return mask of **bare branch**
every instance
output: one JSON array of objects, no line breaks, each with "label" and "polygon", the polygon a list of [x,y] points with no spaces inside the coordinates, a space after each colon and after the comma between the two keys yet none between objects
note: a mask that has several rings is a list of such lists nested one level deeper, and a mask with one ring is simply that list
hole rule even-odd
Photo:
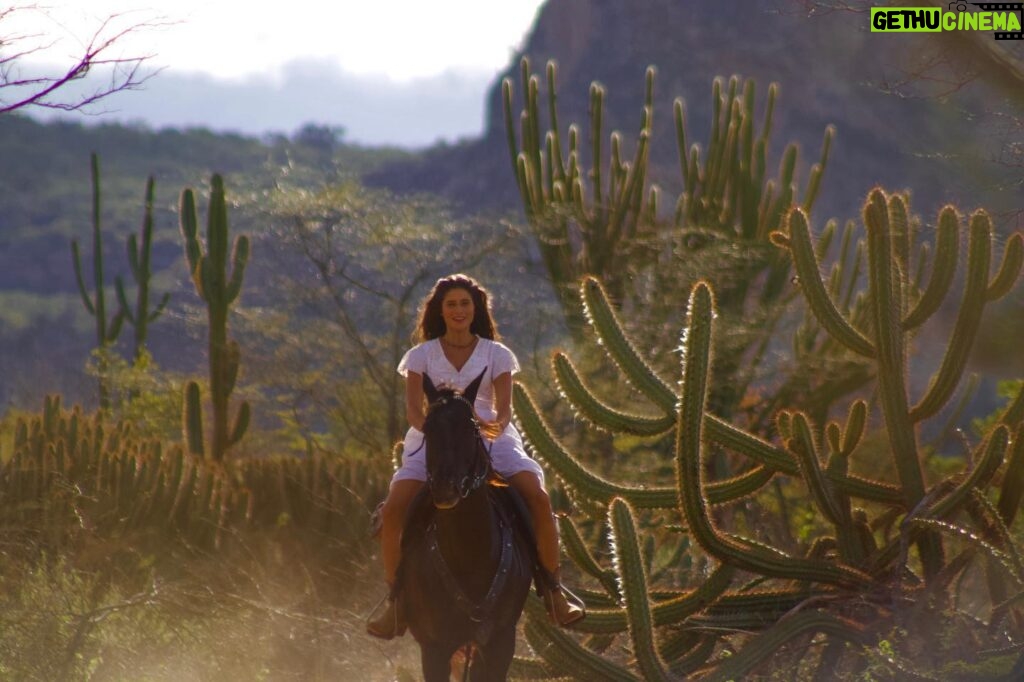
[{"label": "bare branch", "polygon": [[[164,27],[173,23],[159,20],[141,21],[122,27],[128,13],[108,15],[74,53],[69,64],[45,69],[27,63],[58,44],[58,40],[44,38],[41,34],[25,33],[5,33],[3,21],[11,18],[15,12],[36,12],[47,16],[45,9],[32,5],[0,9],[0,114],[31,107],[65,111],[84,111],[97,102],[117,92],[137,89],[160,70],[143,71],[143,65],[155,55],[149,53],[125,56],[116,54],[115,48],[121,45],[131,36],[140,32]],[[97,69],[109,70],[109,77],[90,89],[78,94],[71,94],[69,85],[84,78]]]}]

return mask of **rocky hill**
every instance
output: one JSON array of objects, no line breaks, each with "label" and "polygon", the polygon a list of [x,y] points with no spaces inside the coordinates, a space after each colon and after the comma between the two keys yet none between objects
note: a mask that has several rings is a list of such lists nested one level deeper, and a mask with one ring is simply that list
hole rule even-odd
[{"label": "rocky hill", "polygon": [[[671,102],[677,97],[685,98],[689,122],[699,142],[708,139],[712,79],[735,74],[757,80],[760,108],[769,82],[779,83],[773,152],[776,160],[787,141],[801,144],[803,173],[818,154],[825,126],[834,124],[838,130],[816,218],[853,217],[870,186],[913,190],[915,210],[933,216],[939,205],[950,200],[965,208],[983,205],[1001,211],[1019,207],[1019,200],[1001,184],[1007,170],[992,162],[1001,142],[983,122],[1002,105],[999,96],[979,80],[955,91],[955,97],[899,97],[885,92],[887,85],[907,78],[908,54],[941,48],[908,35],[870,34],[865,15],[842,10],[810,18],[796,0],[733,0],[693,2],[670,0],[549,0],[542,7],[520,53],[513,58],[503,76],[512,78],[520,107],[519,58],[527,56],[534,71],[542,74],[548,59],[557,62],[560,126],[581,123],[586,134],[589,83],[600,81],[607,90],[606,131],[621,130],[628,141],[634,139],[639,124],[646,66],[657,66],[653,157],[656,181],[674,197],[680,183]],[[506,142],[499,77],[489,90],[486,131],[482,138],[432,150],[422,156],[390,165],[369,178],[371,182],[400,190],[438,192],[472,210],[484,207],[517,208],[517,196]]]}]

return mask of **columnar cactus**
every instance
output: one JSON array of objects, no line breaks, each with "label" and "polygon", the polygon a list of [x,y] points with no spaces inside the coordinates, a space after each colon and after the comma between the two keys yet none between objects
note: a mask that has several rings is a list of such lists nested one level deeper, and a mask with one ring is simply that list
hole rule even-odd
[{"label": "columnar cactus", "polygon": [[339,460],[321,456],[238,459],[216,464],[193,456],[178,443],[171,444],[139,436],[127,422],[111,423],[103,411],[87,415],[77,405],[69,410],[62,407],[60,396],[47,396],[42,413],[17,419],[12,448],[0,457],[0,521],[10,533],[31,534],[39,541],[22,543],[20,550],[58,550],[84,526],[92,538],[115,534],[123,543],[126,530],[145,531],[136,537],[155,537],[163,545],[169,539],[184,538],[191,547],[215,548],[228,536],[228,528],[278,528],[285,519],[296,530],[309,529],[321,549],[324,537],[340,538],[346,549],[368,536],[366,503],[352,492],[362,490],[368,500],[377,499],[385,490],[391,473],[388,463],[377,460]]},{"label": "columnar cactus", "polygon": [[99,402],[102,409],[109,408],[109,392],[106,383],[106,362],[103,354],[116,340],[120,333],[125,316],[125,310],[120,308],[108,322],[107,317],[104,276],[104,265],[101,222],[101,191],[98,156],[94,152],[91,156],[92,200],[93,274],[94,293],[90,293],[86,285],[82,269],[78,239],[73,239],[71,245],[73,266],[82,301],[88,313],[94,317],[97,343],[100,350],[99,393]]},{"label": "columnar cactus", "polygon": [[[213,414],[209,456],[216,461],[222,461],[228,449],[239,441],[247,429],[250,418],[250,406],[245,400],[240,404],[233,423],[229,428],[228,403],[238,376],[240,352],[237,342],[228,338],[227,323],[229,310],[238,297],[249,256],[249,241],[246,235],[237,235],[229,257],[232,271],[228,272],[229,248],[227,209],[222,176],[215,174],[212,179],[205,248],[198,237],[198,221],[194,195],[191,189],[186,189],[181,196],[180,219],[188,266],[196,291],[206,304],[208,317],[209,388]],[[185,387],[184,415],[183,422],[187,442],[193,453],[203,455],[202,422],[199,387],[194,381]]]},{"label": "columnar cactus", "polygon": [[[704,150],[686,123],[686,102],[676,98],[674,112],[682,190],[671,213],[659,210],[659,187],[650,184],[648,164],[651,144],[655,70],[648,68],[639,130],[629,159],[621,133],[611,132],[608,148],[604,148],[604,89],[597,83],[590,85],[589,130],[586,140],[575,122],[564,132],[559,126],[556,104],[556,65],[549,61],[546,71],[548,124],[542,123],[539,79],[522,60],[522,107],[516,132],[511,79],[502,83],[507,140],[522,204],[571,331],[579,338],[585,325],[576,287],[584,275],[600,279],[618,308],[634,312],[633,328],[642,328],[652,347],[666,351],[674,345],[672,317],[676,313],[666,301],[666,293],[684,295],[699,277],[714,281],[721,315],[746,321],[755,332],[722,339],[729,352],[720,352],[711,402],[726,416],[740,402],[757,364],[738,361],[770,336],[791,279],[790,261],[767,241],[792,206],[799,205],[809,212],[817,198],[834,131],[827,127],[819,160],[812,165],[802,194],[795,181],[798,156],[796,144],[786,145],[776,177],[769,177],[767,166],[777,85],[769,86],[762,118],[755,114],[755,84],[748,79],[714,80],[712,91],[712,128]],[[851,388],[856,388],[863,374],[848,366]],[[765,285],[754,291],[750,283],[761,280]],[[751,310],[762,316],[751,323]]]},{"label": "columnar cactus", "polygon": [[[1024,235],[1014,233],[1006,243],[1000,266],[992,272],[992,223],[982,210],[969,218],[965,287],[945,353],[923,395],[914,398],[908,381],[911,339],[946,299],[958,269],[961,220],[953,206],[940,211],[931,266],[915,256],[921,231],[904,197],[875,189],[863,210],[867,285],[858,298],[844,294],[849,272],[821,280],[821,245],[815,245],[804,209],[792,208],[770,237],[794,261],[800,289],[815,319],[801,334],[825,334],[839,345],[867,359],[875,369],[877,388],[871,403],[856,398],[842,419],[820,422],[802,410],[778,410],[771,439],[755,435],[715,415],[707,402],[712,379],[716,305],[712,286],[700,281],[690,294],[678,384],[660,376],[627,337],[601,283],[588,277],[579,285],[589,321],[607,356],[650,406],[628,412],[609,406],[584,384],[567,356],[557,352],[552,363],[563,397],[587,421],[612,433],[642,437],[672,433],[676,481],[620,483],[595,475],[557,439],[526,389],[517,385],[513,396],[516,417],[531,447],[585,509],[607,509],[591,523],[607,524],[614,561],[604,566],[570,522],[561,524],[568,554],[601,588],[585,594],[592,609],[576,629],[591,638],[580,641],[549,629],[540,610],[531,606],[526,634],[539,658],[518,660],[517,668],[534,677],[661,679],[689,675],[708,680],[738,679],[772,664],[777,651],[788,644],[785,665],[796,676],[831,678],[862,669],[868,662],[889,667],[898,678],[912,667],[937,679],[952,679],[951,665],[1009,675],[1019,655],[1005,656],[1001,648],[1021,638],[1019,595],[1024,565],[1009,529],[1017,514],[1024,490],[1024,389],[970,449],[961,472],[931,481],[922,471],[918,424],[936,414],[955,394],[985,305],[1007,294],[1018,281],[1024,261]],[[799,546],[771,546],[758,536],[756,527],[736,526],[737,515],[722,513],[725,505],[751,497],[773,480],[804,490],[822,531]],[[658,587],[642,549],[642,533],[666,543],[688,542],[709,567],[683,591]],[[717,450],[731,451],[738,466],[728,477],[713,479],[704,463]],[[891,462],[894,480],[854,474],[859,459],[883,458]],[[633,662],[628,669],[607,660],[608,636],[621,636]],[[653,512],[677,517],[683,536],[669,526],[640,523]],[[976,586],[969,606],[956,595],[967,584]],[[942,651],[926,645],[939,637],[954,643]],[[885,638],[896,653],[874,653]],[[872,424],[869,416],[876,407],[882,423]]]},{"label": "columnar cactus", "polygon": [[135,234],[129,236],[127,244],[127,254],[131,272],[137,286],[136,300],[134,308],[128,303],[123,280],[120,276],[115,278],[115,286],[119,302],[126,320],[134,329],[134,357],[136,361],[145,353],[149,325],[162,314],[169,300],[169,293],[165,293],[155,307],[150,310],[150,284],[152,276],[151,264],[154,192],[154,179],[151,175],[147,180],[143,225],[141,229],[141,245]]}]

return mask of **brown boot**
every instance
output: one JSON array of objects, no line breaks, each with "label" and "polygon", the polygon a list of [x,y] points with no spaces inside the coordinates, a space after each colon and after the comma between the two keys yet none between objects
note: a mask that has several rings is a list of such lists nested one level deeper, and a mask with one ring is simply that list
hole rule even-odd
[{"label": "brown boot", "polygon": [[[401,605],[396,595],[390,593],[384,602],[385,606],[378,617],[369,619],[366,626],[366,632],[372,636],[387,640],[403,635],[407,627]],[[375,611],[381,611],[379,606]]]},{"label": "brown boot", "polygon": [[586,614],[585,606],[581,599],[561,585],[559,571],[551,576],[552,580],[544,594],[544,600],[547,611],[552,622],[562,627],[567,627],[582,620]]}]

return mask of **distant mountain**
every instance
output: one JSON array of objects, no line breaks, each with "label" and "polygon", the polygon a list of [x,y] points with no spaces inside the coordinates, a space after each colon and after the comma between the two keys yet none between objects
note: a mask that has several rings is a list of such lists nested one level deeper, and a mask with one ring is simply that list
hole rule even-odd
[{"label": "distant mountain", "polygon": [[[815,219],[855,217],[866,192],[874,185],[914,191],[914,208],[929,218],[947,200],[969,209],[983,204],[998,211],[1019,208],[1020,198],[1004,187],[1005,169],[989,161],[998,151],[998,143],[982,123],[1000,103],[999,97],[977,82],[948,99],[905,99],[885,94],[877,84],[901,77],[899,60],[911,37],[869,33],[864,14],[840,11],[808,19],[799,2],[783,0],[731,0],[696,2],[669,0],[548,0],[539,13],[521,54],[515,56],[503,76],[512,79],[520,108],[519,57],[528,57],[535,72],[542,74],[549,58],[557,63],[560,126],[577,122],[587,136],[588,84],[598,80],[607,90],[606,133],[621,129],[626,140],[634,140],[640,119],[646,66],[657,66],[652,165],[656,181],[674,197],[680,185],[671,103],[677,96],[686,99],[688,120],[698,143],[708,139],[712,79],[736,74],[756,79],[761,109],[769,82],[778,82],[781,93],[775,109],[774,164],[785,144],[793,140],[801,145],[800,183],[818,155],[825,126],[835,124],[837,133]],[[435,191],[472,209],[487,206],[516,208],[518,200],[505,138],[500,78],[492,84],[488,97],[486,130],[482,138],[454,146],[443,146],[383,168],[368,180],[400,191]]]}]

